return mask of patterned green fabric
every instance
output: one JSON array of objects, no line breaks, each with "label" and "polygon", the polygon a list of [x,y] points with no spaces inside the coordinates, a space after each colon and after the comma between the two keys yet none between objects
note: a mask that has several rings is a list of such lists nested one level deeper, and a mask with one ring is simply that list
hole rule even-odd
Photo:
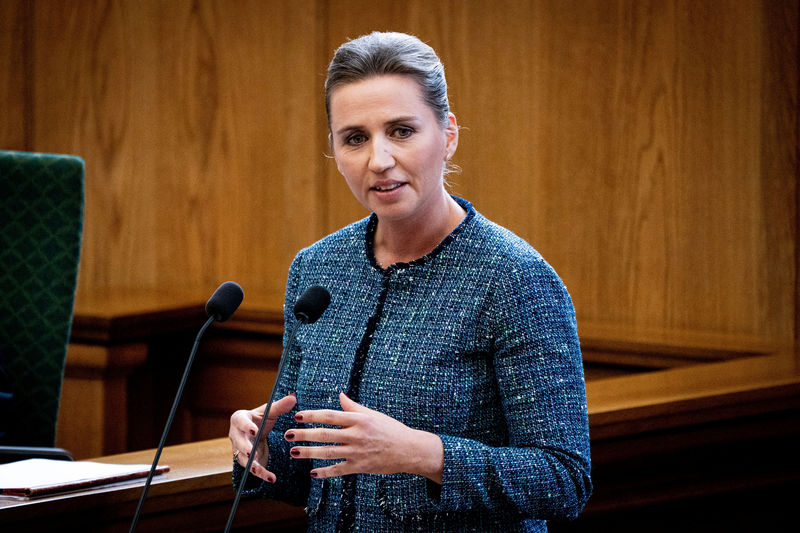
[{"label": "patterned green fabric", "polygon": [[53,446],[66,353],[71,326],[82,230],[84,162],[76,156],[0,151],[0,344],[13,394],[8,432],[0,444],[34,446]]}]

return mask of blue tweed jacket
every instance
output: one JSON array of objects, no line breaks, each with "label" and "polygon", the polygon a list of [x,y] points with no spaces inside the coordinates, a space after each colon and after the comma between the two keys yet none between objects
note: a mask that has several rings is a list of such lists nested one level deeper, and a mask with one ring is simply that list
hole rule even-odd
[{"label": "blue tweed jacket", "polygon": [[[355,496],[355,531],[497,532],[546,531],[546,519],[574,519],[582,509],[591,491],[588,422],[582,364],[574,312],[570,297],[556,273],[528,243],[478,214],[468,202],[457,199],[469,214],[435,251],[417,261],[379,268],[370,249],[376,221],[374,215],[346,227],[301,251],[292,263],[287,284],[285,319],[290,325],[294,300],[310,285],[323,285],[332,293],[331,304],[317,323],[300,327],[296,347],[289,355],[275,398],[296,392],[299,409],[339,409],[338,392],[351,390],[357,380],[359,403],[394,417],[408,426],[438,434],[444,443],[444,473],[441,487],[416,474],[358,475]],[[307,506],[310,532],[334,532],[341,506],[344,478],[310,479],[311,461],[291,459],[283,433],[295,424],[292,413],[280,418],[269,436],[270,469],[278,475],[275,485],[248,477],[248,492]],[[237,485],[243,469],[235,463],[234,481]],[[332,463],[315,459],[313,468]]]}]

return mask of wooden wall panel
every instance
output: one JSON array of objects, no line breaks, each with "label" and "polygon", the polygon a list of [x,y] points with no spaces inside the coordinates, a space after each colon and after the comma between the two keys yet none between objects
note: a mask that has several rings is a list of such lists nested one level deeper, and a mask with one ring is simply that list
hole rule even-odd
[{"label": "wooden wall panel", "polygon": [[[795,89],[765,85],[769,72],[796,77],[797,30],[782,23],[782,36],[776,36],[764,13],[771,10],[790,15],[797,2],[783,2],[783,10],[762,2],[644,2],[599,0],[570,2],[490,2],[411,3],[401,8],[394,2],[381,2],[364,14],[362,4],[334,3],[330,10],[329,47],[374,28],[410,31],[435,47],[445,62],[453,107],[463,128],[456,161],[464,171],[450,178],[454,192],[470,199],[481,212],[531,241],[557,269],[569,287],[586,334],[669,343],[669,338],[700,338],[697,345],[763,344],[768,352],[792,346],[794,335],[794,265],[796,162],[789,157],[796,143]],[[344,186],[330,195],[342,208],[331,211],[331,230],[359,214]],[[785,123],[782,138],[766,129],[780,119]],[[776,39],[783,44],[783,53],[766,54]],[[335,165],[329,163],[330,184],[337,179]]]},{"label": "wooden wall panel", "polygon": [[[772,260],[762,263],[760,275],[765,281],[760,294],[760,302],[769,304],[774,310],[762,326],[763,334],[784,343],[788,340],[788,324],[794,323],[794,352],[800,357],[800,284],[797,279],[800,266],[800,233],[800,186],[800,147],[800,102],[797,97],[800,86],[800,2],[795,1],[765,2],[762,20],[765,38],[762,44],[762,115],[761,119],[762,149],[760,153],[761,189],[761,217],[768,222],[759,228],[763,239],[765,256]],[[789,213],[794,215],[776,217],[774,213]],[[794,261],[794,269],[786,267]]]},{"label": "wooden wall panel", "polygon": [[449,178],[454,192],[471,200],[481,212],[532,242],[561,274],[573,296],[589,354],[606,357],[622,343],[626,361],[643,346],[654,355],[788,353],[796,337],[798,1],[568,1],[304,1],[62,1],[3,2],[0,64],[16,74],[0,82],[0,96],[11,117],[0,128],[0,140],[35,150],[76,153],[87,162],[86,230],[78,291],[83,295],[109,289],[212,288],[225,279],[237,279],[258,307],[279,308],[289,261],[300,247],[366,214],[351,196],[328,153],[322,91],[326,64],[339,43],[374,29],[408,31],[430,43],[445,60],[453,108],[463,129],[456,159],[464,171]]},{"label": "wooden wall panel", "polygon": [[78,2],[36,2],[36,147],[41,149],[76,153],[86,158],[88,179],[85,241],[79,288],[213,286],[226,279],[236,279],[246,288],[282,292],[286,269],[297,248],[319,238],[325,207],[318,191],[322,157],[313,133],[322,130],[319,109],[312,104],[319,97],[320,74],[314,69],[319,31],[314,5],[277,2]]},{"label": "wooden wall panel", "polygon": [[30,79],[29,73],[30,31],[31,27],[30,12],[30,3],[23,0],[10,0],[0,2],[0,72],[4,73],[0,79],[0,108],[2,115],[0,122],[0,149],[13,150],[26,150],[29,140],[28,119],[30,115],[30,101],[29,97]]}]

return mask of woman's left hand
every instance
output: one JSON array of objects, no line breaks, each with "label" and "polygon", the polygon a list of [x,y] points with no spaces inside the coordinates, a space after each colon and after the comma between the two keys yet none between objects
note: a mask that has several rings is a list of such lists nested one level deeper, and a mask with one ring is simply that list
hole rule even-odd
[{"label": "woman's left hand", "polygon": [[290,451],[293,458],[300,459],[343,460],[330,466],[311,470],[312,477],[324,478],[356,473],[387,474],[403,472],[421,475],[441,484],[443,467],[443,447],[441,439],[435,434],[413,429],[386,415],[363,406],[349,399],[344,393],[339,393],[342,411],[330,410],[310,410],[297,412],[295,419],[305,424],[321,424],[338,427],[310,428],[306,429],[296,428],[286,431],[285,438],[291,442],[315,442],[329,444],[325,446],[295,446]]}]

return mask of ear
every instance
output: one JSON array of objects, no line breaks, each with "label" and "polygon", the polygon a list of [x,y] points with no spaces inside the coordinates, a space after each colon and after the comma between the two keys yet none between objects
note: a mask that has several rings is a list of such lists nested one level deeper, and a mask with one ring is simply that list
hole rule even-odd
[{"label": "ear", "polygon": [[448,113],[448,123],[445,129],[446,145],[445,143],[446,153],[445,160],[450,160],[454,155],[458,145],[459,135],[459,130],[456,118],[453,113]]}]

